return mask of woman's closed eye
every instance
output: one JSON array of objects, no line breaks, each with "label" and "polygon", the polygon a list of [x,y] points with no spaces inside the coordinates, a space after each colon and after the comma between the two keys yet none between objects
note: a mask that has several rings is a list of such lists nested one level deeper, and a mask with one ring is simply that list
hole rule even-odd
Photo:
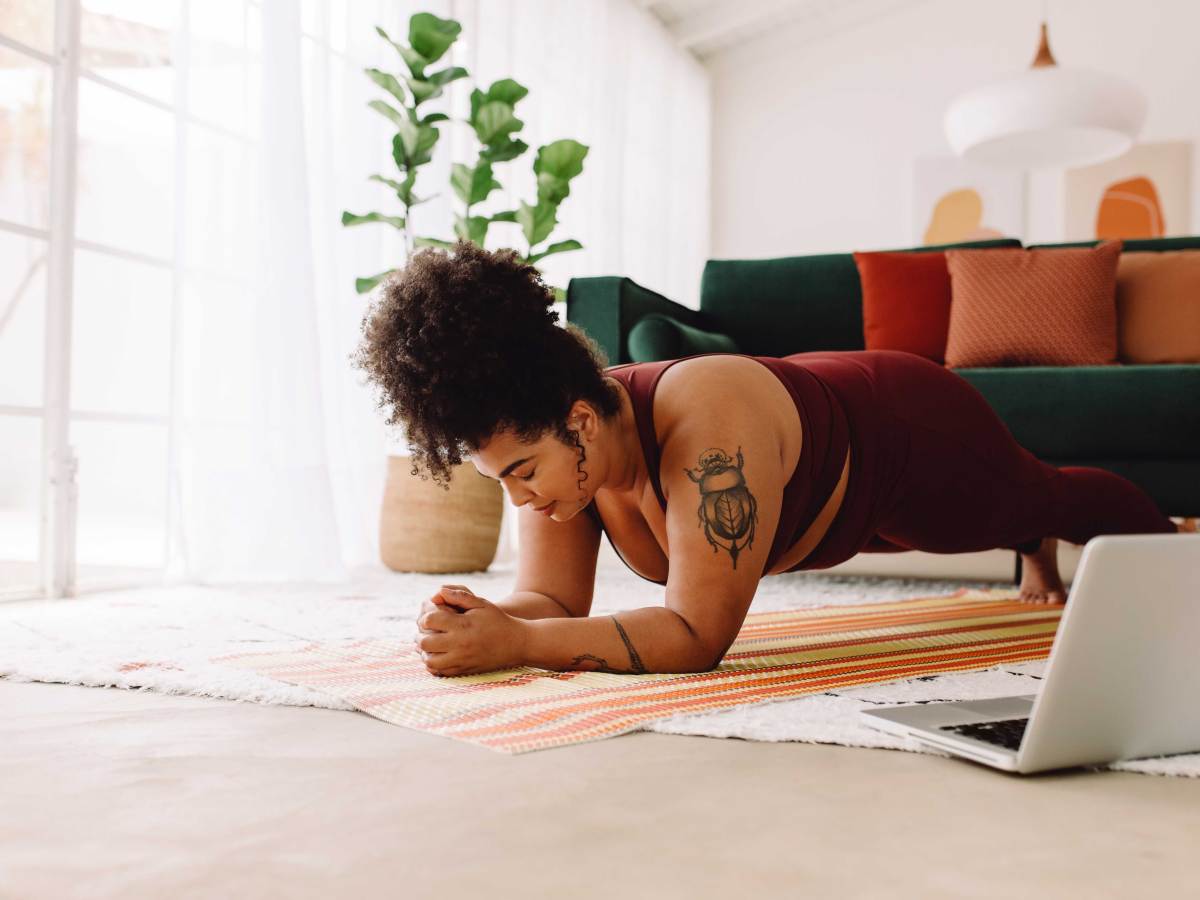
[{"label": "woman's closed eye", "polygon": [[536,473],[536,469],[525,476],[520,476],[520,480],[527,481],[532,479]]}]

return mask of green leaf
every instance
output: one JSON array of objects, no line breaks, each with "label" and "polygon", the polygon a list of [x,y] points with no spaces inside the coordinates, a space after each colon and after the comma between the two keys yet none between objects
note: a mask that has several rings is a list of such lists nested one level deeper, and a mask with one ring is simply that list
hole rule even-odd
[{"label": "green leaf", "polygon": [[417,165],[428,162],[432,159],[432,151],[440,136],[440,132],[435,128],[431,126],[420,126],[419,131],[419,136],[416,155],[414,165]]},{"label": "green leaf", "polygon": [[540,243],[548,237],[557,223],[556,216],[556,208],[550,205],[540,204],[532,206],[521,200],[516,216],[516,221],[521,227],[530,248]]},{"label": "green leaf", "polygon": [[412,197],[408,205],[411,207],[422,204],[436,198],[441,195],[438,192],[427,197],[421,198]]},{"label": "green leaf", "polygon": [[528,94],[528,89],[511,79],[502,79],[493,83],[487,92],[486,97],[489,100],[503,102],[513,106]]},{"label": "green leaf", "polygon": [[490,218],[483,216],[471,216],[468,220],[468,233],[469,239],[481,247],[484,245],[490,223]]},{"label": "green leaf", "polygon": [[444,69],[426,76],[425,80],[437,86],[442,87],[449,83],[469,76],[468,72],[465,68],[456,66]]},{"label": "green leaf", "polygon": [[358,278],[355,282],[356,291],[360,294],[364,294],[369,292],[396,270],[391,269],[369,278]]},{"label": "green leaf", "polygon": [[584,159],[589,151],[589,147],[571,139],[562,139],[540,147],[534,166],[535,173],[547,172],[568,181],[582,172]]},{"label": "green leaf", "polygon": [[424,101],[440,95],[441,91],[440,87],[434,85],[427,81],[413,78],[408,78],[406,81],[414,97],[414,105],[418,105]]},{"label": "green leaf", "polygon": [[508,222],[515,223],[517,220],[516,215],[517,215],[516,211],[509,210],[495,213],[491,217],[491,222]]},{"label": "green leaf", "polygon": [[376,32],[390,44],[398,53],[404,61],[414,77],[421,78],[425,67],[431,62],[415,50],[394,40],[380,27],[376,26]]},{"label": "green leaf", "polygon": [[442,19],[430,13],[417,13],[410,18],[409,31],[409,42],[414,50],[431,63],[439,59],[455,41],[461,31],[461,25],[456,20]]},{"label": "green leaf", "polygon": [[460,67],[452,67],[438,72],[424,78],[410,78],[406,80],[415,100],[415,104],[419,104],[442,95],[445,84],[458,79],[469,76],[467,70]]},{"label": "green leaf", "polygon": [[560,287],[552,287],[551,289],[554,295],[556,303],[565,303],[567,300],[567,291]]},{"label": "green leaf", "polygon": [[479,109],[487,102],[487,96],[477,88],[474,88],[470,95],[470,114],[468,118],[468,123],[474,123],[477,117]]},{"label": "green leaf", "polygon": [[395,134],[392,140],[392,156],[398,170],[405,173],[409,168],[406,155],[404,150],[404,146],[399,134]]},{"label": "green leaf", "polygon": [[494,83],[486,93],[477,88],[473,89],[470,98],[470,105],[471,113],[468,121],[474,123],[478,117],[479,110],[489,102],[499,102],[512,107],[521,99],[528,94],[528,89],[511,79],[503,79]]},{"label": "green leaf", "polygon": [[461,163],[453,163],[451,167],[451,186],[460,200],[465,204],[470,204],[471,187],[473,179],[473,168]]},{"label": "green leaf", "polygon": [[527,261],[532,264],[550,255],[558,253],[581,249],[584,247],[578,240],[569,239],[549,245],[545,250],[537,254],[530,256]]},{"label": "green leaf", "polygon": [[567,182],[557,177],[547,173],[542,173],[537,176],[537,202],[557,206],[569,195],[569,187]]},{"label": "green leaf", "polygon": [[372,109],[380,113],[390,120],[393,124],[397,125],[406,120],[404,115],[384,101],[380,100],[372,100],[367,105]]},{"label": "green leaf", "polygon": [[510,133],[521,129],[524,123],[513,115],[513,107],[506,103],[491,100],[479,108],[471,123],[480,142],[486,145],[491,144],[507,137]]},{"label": "green leaf", "polygon": [[401,45],[396,45],[397,49],[413,77],[419,78],[423,77],[425,67],[432,62],[415,50],[409,47]]},{"label": "green leaf", "polygon": [[480,162],[476,167],[474,173],[474,179],[472,183],[471,201],[472,205],[485,201],[492,191],[503,188],[501,183],[495,179],[491,165],[485,162]]},{"label": "green leaf", "polygon": [[438,247],[448,249],[452,247],[452,242],[434,238],[422,237],[414,237],[413,242],[415,247]]},{"label": "green leaf", "polygon": [[365,72],[375,83],[389,93],[403,105],[407,105],[407,96],[401,83],[392,75],[375,68],[366,68]]},{"label": "green leaf", "polygon": [[437,122],[449,120],[449,115],[442,113],[432,113],[420,118],[419,123],[427,125]]},{"label": "green leaf", "polygon": [[456,194],[462,202],[468,206],[483,202],[492,191],[503,186],[493,176],[491,165],[485,161],[481,161],[477,166],[471,167],[457,163],[452,165],[451,182]]},{"label": "green leaf", "polygon": [[342,226],[351,226],[369,223],[380,223],[389,224],[402,231],[405,227],[405,219],[401,217],[390,216],[375,212],[359,215],[344,211],[341,220]]},{"label": "green leaf", "polygon": [[401,45],[397,44],[387,33],[381,26],[376,25],[375,30],[377,34],[394,47],[398,49]]},{"label": "green leaf", "polygon": [[411,167],[410,160],[416,148],[418,136],[418,125],[407,121],[398,124],[396,134],[393,138],[393,157],[399,169],[406,170]]},{"label": "green leaf", "polygon": [[581,173],[583,168],[583,161],[589,150],[587,146],[570,139],[564,139],[540,147],[533,168],[537,176],[538,204],[548,203],[557,206],[569,195],[569,181]]},{"label": "green leaf", "polygon": [[505,162],[517,157],[529,149],[526,143],[519,140],[514,141],[508,140],[482,149],[479,154],[481,158],[493,163]]},{"label": "green leaf", "polygon": [[415,168],[407,170],[404,178],[400,183],[397,189],[397,195],[402,202],[407,206],[415,205],[414,203],[413,190],[417,176],[417,172]]},{"label": "green leaf", "polygon": [[441,134],[434,126],[424,125],[408,121],[397,125],[397,133],[393,139],[393,157],[400,169],[410,169],[429,161],[433,157],[431,152]]},{"label": "green leaf", "polygon": [[486,216],[474,216],[466,217],[456,213],[454,217],[454,230],[457,237],[470,241],[482,247],[486,238],[488,228],[491,222]]},{"label": "green leaf", "polygon": [[399,195],[400,195],[404,187],[401,183],[378,174],[374,174],[368,177],[368,181],[375,181],[383,184],[389,187]]}]

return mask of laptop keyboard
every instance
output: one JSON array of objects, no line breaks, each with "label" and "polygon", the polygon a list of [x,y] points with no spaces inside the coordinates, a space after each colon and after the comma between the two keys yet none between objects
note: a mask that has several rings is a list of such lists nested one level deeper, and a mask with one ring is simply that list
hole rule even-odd
[{"label": "laptop keyboard", "polygon": [[950,726],[941,726],[940,730],[949,731],[971,738],[995,744],[1016,751],[1019,747],[1028,722],[1028,717],[1022,718],[993,721]]}]

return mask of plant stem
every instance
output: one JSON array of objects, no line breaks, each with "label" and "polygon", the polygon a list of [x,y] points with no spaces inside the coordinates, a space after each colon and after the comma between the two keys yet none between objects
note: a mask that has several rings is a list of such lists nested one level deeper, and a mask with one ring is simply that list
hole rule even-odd
[{"label": "plant stem", "polygon": [[411,215],[411,206],[406,203],[404,205],[405,214],[404,217],[404,256],[406,262],[412,256],[413,246],[412,228],[410,219]]}]

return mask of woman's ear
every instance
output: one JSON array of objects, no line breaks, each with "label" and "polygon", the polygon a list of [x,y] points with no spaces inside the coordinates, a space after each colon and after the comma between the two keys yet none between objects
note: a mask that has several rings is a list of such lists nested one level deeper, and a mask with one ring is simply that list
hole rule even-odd
[{"label": "woman's ear", "polygon": [[596,417],[594,412],[584,401],[576,401],[569,412],[567,420],[567,427],[580,433],[580,438],[592,436],[593,426]]}]

